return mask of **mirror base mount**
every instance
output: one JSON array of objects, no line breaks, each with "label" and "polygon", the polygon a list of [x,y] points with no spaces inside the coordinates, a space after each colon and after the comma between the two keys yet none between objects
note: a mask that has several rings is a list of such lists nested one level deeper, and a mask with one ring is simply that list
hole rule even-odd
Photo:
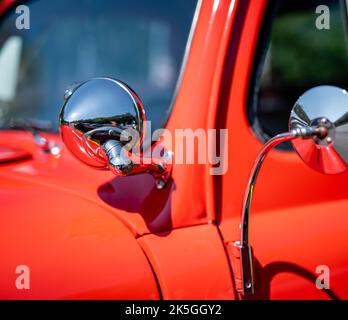
[{"label": "mirror base mount", "polygon": [[171,177],[172,167],[171,161],[172,159],[172,152],[165,150],[163,158],[158,159],[153,156],[150,158],[146,158],[143,154],[139,157],[130,153],[124,149],[123,143],[117,140],[107,140],[102,147],[105,154],[109,169],[117,176],[126,176],[144,173],[149,173],[154,177],[156,186],[159,190],[164,188]]}]

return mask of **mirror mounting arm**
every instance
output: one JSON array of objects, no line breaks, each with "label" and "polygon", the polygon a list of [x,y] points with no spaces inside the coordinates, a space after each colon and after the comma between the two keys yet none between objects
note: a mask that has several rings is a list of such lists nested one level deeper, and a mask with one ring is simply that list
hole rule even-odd
[{"label": "mirror mounting arm", "polygon": [[163,189],[169,180],[171,175],[172,167],[171,161],[172,155],[170,151],[164,151],[165,154],[163,158],[159,159],[154,159],[152,156],[147,162],[151,161],[151,164],[144,164],[141,158],[136,161],[133,161],[128,152],[124,149],[124,145],[121,141],[117,140],[108,140],[103,144],[102,148],[108,160],[108,165],[111,171],[117,176],[125,176],[138,174],[143,173],[149,173],[154,177],[157,189]]},{"label": "mirror mounting arm", "polygon": [[288,132],[279,134],[272,138],[266,143],[258,154],[252,167],[243,200],[242,215],[240,229],[240,240],[233,242],[233,253],[234,265],[237,269],[234,273],[237,291],[243,295],[254,294],[253,263],[253,259],[252,248],[249,242],[249,221],[251,204],[256,182],[260,169],[269,151],[281,143],[293,140],[298,138],[305,139],[316,137],[323,140],[327,134],[327,129],[323,126],[316,126],[314,127],[299,127]]}]

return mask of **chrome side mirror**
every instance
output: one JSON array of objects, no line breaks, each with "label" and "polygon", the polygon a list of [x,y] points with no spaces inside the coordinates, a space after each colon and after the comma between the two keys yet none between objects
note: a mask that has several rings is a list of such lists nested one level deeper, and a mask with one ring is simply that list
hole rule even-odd
[{"label": "chrome side mirror", "polygon": [[315,135],[309,139],[297,139],[292,141],[293,146],[304,162],[312,168],[322,173],[331,174],[340,173],[348,170],[348,91],[332,86],[320,86],[309,90],[298,99],[294,106],[290,116],[289,127],[290,130],[295,130],[303,128],[311,128],[320,127],[324,128],[326,134],[322,137]]},{"label": "chrome side mirror", "polygon": [[244,295],[250,294],[254,293],[253,264],[253,256],[252,249],[249,242],[249,220],[251,203],[258,174],[265,158],[271,149],[281,143],[287,141],[291,141],[295,149],[304,162],[312,168],[322,173],[332,174],[345,172],[348,168],[348,94],[346,90],[331,86],[319,86],[305,92],[296,102],[291,113],[289,123],[289,132],[277,135],[266,143],[258,154],[251,171],[244,197],[242,212],[241,231],[240,240],[234,242],[234,254],[235,266],[240,269],[235,271],[235,282],[237,285],[237,291]]},{"label": "chrome side mirror", "polygon": [[[110,169],[116,176],[127,176],[146,172],[152,174],[156,180],[157,187],[162,188],[170,178],[172,166],[170,162],[162,159],[152,159],[143,162],[142,146],[145,134],[146,118],[143,106],[138,96],[131,88],[121,81],[109,78],[96,78],[72,86],[65,91],[64,102],[59,118],[61,136],[66,146],[76,158],[88,165],[98,169]],[[133,151],[137,149],[137,154]]]}]

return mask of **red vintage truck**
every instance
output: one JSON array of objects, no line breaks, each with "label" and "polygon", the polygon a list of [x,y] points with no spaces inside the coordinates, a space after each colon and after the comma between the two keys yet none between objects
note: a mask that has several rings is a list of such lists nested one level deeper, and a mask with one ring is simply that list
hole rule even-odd
[{"label": "red vintage truck", "polygon": [[[348,98],[345,89],[348,64],[346,45],[347,8],[344,1],[189,0],[171,1],[2,1],[0,5],[0,190],[1,207],[0,224],[0,299],[348,299],[348,224],[347,152],[348,130]],[[175,136],[186,129],[218,132],[212,148],[206,148],[208,159],[212,152],[219,161],[184,163],[172,161],[181,146],[163,138],[163,133]],[[138,135],[123,155],[120,150],[132,139],[122,140],[122,132],[129,128]],[[138,162],[129,157],[136,145],[144,159]],[[161,152],[148,161],[148,151],[159,147]],[[186,151],[197,158],[199,151],[192,144]],[[158,136],[147,141],[145,135],[159,129]],[[258,173],[254,197],[251,202]]]}]

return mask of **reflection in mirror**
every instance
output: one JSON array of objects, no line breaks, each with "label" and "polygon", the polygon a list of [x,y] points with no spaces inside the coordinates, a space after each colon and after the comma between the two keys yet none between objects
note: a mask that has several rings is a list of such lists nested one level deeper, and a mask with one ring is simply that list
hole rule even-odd
[{"label": "reflection in mirror", "polygon": [[165,186],[171,174],[171,168],[170,157],[157,158],[153,156],[144,161],[143,144],[143,138],[145,134],[145,112],[139,97],[129,86],[119,80],[108,78],[95,78],[84,82],[70,86],[65,92],[63,106],[59,116],[60,130],[64,143],[75,157],[89,166],[100,169],[109,169],[117,176],[126,176],[144,173],[152,174],[156,182],[156,186],[160,189]]},{"label": "reflection in mirror", "polygon": [[323,126],[327,129],[327,134],[325,138],[321,139],[315,136],[310,139],[296,139],[292,141],[294,147],[297,152],[304,162],[312,168],[322,173],[331,174],[340,173],[346,171],[348,167],[348,94],[346,90],[333,86],[324,85],[313,88],[305,92],[296,102],[290,115],[289,128],[291,130],[303,127],[306,128],[310,127]]}]

